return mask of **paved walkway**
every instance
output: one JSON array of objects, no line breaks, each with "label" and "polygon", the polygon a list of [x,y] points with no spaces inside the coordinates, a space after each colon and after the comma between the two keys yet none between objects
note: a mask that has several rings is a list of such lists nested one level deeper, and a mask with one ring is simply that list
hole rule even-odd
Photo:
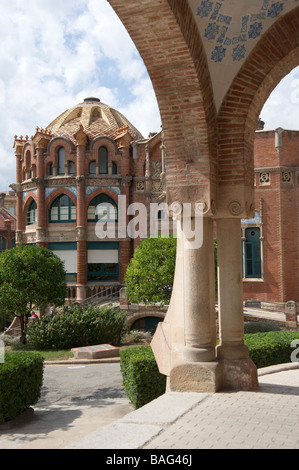
[{"label": "paved walkway", "polygon": [[73,443],[69,448],[76,449],[210,449],[299,449],[299,432],[298,428],[299,410],[299,362],[263,369],[259,371],[260,390],[253,392],[239,392],[210,394],[182,393],[167,393],[143,407],[129,414],[109,425],[96,431]]}]

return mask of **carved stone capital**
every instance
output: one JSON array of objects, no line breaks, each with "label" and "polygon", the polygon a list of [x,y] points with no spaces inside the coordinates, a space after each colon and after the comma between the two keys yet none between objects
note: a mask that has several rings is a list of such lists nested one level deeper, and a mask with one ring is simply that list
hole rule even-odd
[{"label": "carved stone capital", "polygon": [[46,242],[48,241],[47,234],[47,229],[43,228],[36,228],[36,242]]},{"label": "carved stone capital", "polygon": [[85,183],[85,176],[83,175],[78,175],[76,178],[76,184],[79,185],[84,185]]},{"label": "carved stone capital", "polygon": [[121,182],[122,186],[130,186],[132,181],[132,176],[126,176],[122,178]]},{"label": "carved stone capital", "polygon": [[86,240],[87,232],[86,227],[84,226],[80,226],[76,227],[76,241],[84,241]]}]

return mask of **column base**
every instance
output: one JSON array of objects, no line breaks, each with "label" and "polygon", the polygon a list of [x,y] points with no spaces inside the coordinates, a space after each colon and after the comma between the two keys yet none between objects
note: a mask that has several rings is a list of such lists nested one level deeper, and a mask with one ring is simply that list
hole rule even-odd
[{"label": "column base", "polygon": [[248,359],[224,359],[219,362],[222,366],[222,390],[247,391],[252,391],[257,390],[259,386],[258,381],[257,368],[251,359],[247,358]]},{"label": "column base", "polygon": [[223,365],[217,362],[201,362],[203,363],[195,362],[186,362],[176,366],[170,371],[170,375],[167,379],[167,391],[178,392],[212,393],[218,392],[221,388],[222,382],[222,373]]},{"label": "column base", "polygon": [[206,393],[215,393],[223,391],[250,391],[257,390],[259,386],[256,366],[250,358],[245,359],[223,359],[219,361],[209,362],[185,362],[175,366],[171,369],[170,374],[167,378],[167,383],[166,392],[183,392]]}]

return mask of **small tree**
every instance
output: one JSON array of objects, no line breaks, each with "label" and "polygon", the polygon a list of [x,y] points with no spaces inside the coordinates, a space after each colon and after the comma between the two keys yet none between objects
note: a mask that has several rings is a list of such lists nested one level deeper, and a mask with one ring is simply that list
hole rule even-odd
[{"label": "small tree", "polygon": [[157,238],[148,238],[142,241],[132,257],[126,272],[125,279],[126,289],[128,298],[131,303],[137,303],[141,302],[147,304],[153,304],[157,302],[166,303],[170,300],[173,284],[175,267],[176,253],[176,239],[171,236],[166,238],[160,236]]},{"label": "small tree", "polygon": [[0,296],[1,314],[6,313],[11,317],[15,317],[19,318],[21,326],[21,343],[26,344],[26,331],[28,319],[32,314],[34,310],[44,309],[48,305],[60,306],[64,304],[66,296],[66,274],[63,261],[49,250],[42,247],[26,245],[28,246],[17,245],[17,247],[7,250],[0,255]]}]

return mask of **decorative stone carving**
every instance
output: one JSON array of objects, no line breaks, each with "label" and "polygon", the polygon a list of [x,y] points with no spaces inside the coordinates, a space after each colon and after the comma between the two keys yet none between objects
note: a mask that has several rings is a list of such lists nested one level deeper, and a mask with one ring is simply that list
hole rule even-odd
[{"label": "decorative stone carving", "polygon": [[85,241],[86,239],[86,227],[82,226],[78,226],[77,228],[76,226],[76,240],[79,241]]},{"label": "decorative stone carving", "polygon": [[270,172],[263,172],[259,173],[259,185],[269,185],[270,183]]},{"label": "decorative stone carving", "polygon": [[85,184],[85,176],[83,175],[78,175],[76,178],[76,183],[77,185],[81,185]]},{"label": "decorative stone carving", "polygon": [[36,242],[46,242],[48,241],[47,234],[47,229],[43,228],[36,228]]},{"label": "decorative stone carving", "polygon": [[152,183],[152,191],[155,192],[161,192],[163,190],[162,183],[160,180],[153,180]]},{"label": "decorative stone carving", "polygon": [[162,163],[159,161],[155,161],[157,162],[153,162],[153,165],[154,171],[152,175],[153,178],[160,178],[160,175],[162,171]]},{"label": "decorative stone carving", "polygon": [[290,171],[285,171],[287,170],[283,171],[282,172],[282,183],[291,183],[292,181],[292,172]]},{"label": "decorative stone carving", "polygon": [[130,185],[132,181],[132,176],[126,176],[122,178],[121,181],[122,186],[130,186]]},{"label": "decorative stone carving", "polygon": [[136,184],[136,192],[144,192],[145,190],[145,182],[143,181],[137,181]]},{"label": "decorative stone carving", "polygon": [[237,201],[234,201],[229,204],[229,210],[231,214],[235,216],[239,216],[242,212],[242,208],[241,204]]}]

